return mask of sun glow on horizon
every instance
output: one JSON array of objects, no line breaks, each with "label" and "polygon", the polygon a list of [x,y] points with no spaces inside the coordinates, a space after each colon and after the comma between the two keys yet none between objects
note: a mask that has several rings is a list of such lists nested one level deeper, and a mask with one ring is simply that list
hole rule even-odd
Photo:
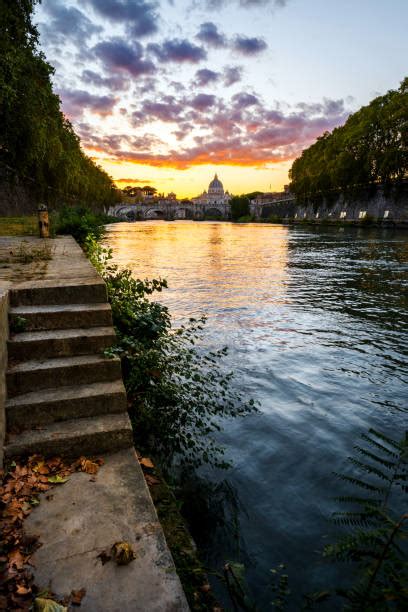
[{"label": "sun glow on horizon", "polygon": [[116,185],[122,190],[126,185],[138,186],[149,185],[156,188],[159,193],[175,192],[179,199],[196,197],[205,190],[216,172],[225,187],[231,194],[237,195],[254,191],[282,191],[284,186],[288,181],[288,171],[292,164],[291,161],[274,164],[269,167],[242,167],[227,165],[196,165],[184,170],[166,167],[163,168],[128,162],[114,161],[103,158],[94,158],[101,167],[111,175]]}]

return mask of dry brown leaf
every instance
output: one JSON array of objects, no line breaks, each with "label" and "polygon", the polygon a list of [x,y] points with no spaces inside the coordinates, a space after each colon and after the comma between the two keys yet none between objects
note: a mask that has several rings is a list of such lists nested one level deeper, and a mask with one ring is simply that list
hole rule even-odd
[{"label": "dry brown leaf", "polygon": [[148,474],[146,474],[145,477],[146,481],[149,486],[160,484],[160,480],[157,478]]},{"label": "dry brown leaf", "polygon": [[130,563],[130,562],[134,560],[135,556],[133,549],[129,543],[125,541],[121,541],[123,542],[118,542],[113,545],[111,550],[112,556],[118,565],[126,565]]},{"label": "dry brown leaf", "polygon": [[151,468],[150,469],[154,468],[154,465],[150,458],[144,457],[139,460],[139,461],[141,465],[147,468]]},{"label": "dry brown leaf", "polygon": [[79,590],[72,590],[71,593],[71,603],[76,606],[80,606],[82,601],[82,600],[86,594],[86,590],[87,589],[83,588]]},{"label": "dry brown leaf", "polygon": [[10,552],[8,556],[10,568],[14,566],[17,570],[22,569],[26,561],[26,557],[23,555],[21,553],[18,549],[14,549],[14,550]]},{"label": "dry brown leaf", "polygon": [[88,459],[85,459],[81,461],[80,466],[81,471],[85,472],[92,475],[97,473],[99,468],[99,465],[95,462],[92,461]]}]

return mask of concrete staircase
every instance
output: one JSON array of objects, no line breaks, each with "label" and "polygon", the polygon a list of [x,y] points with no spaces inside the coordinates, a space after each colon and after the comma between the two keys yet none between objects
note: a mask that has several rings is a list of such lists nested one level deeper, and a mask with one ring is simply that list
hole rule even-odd
[{"label": "concrete staircase", "polygon": [[101,454],[132,447],[132,431],[127,412],[126,395],[122,380],[119,358],[110,359],[103,356],[103,351],[114,344],[115,340],[111,310],[107,301],[105,284],[100,280],[68,285],[51,283],[11,290],[9,315],[11,324],[19,318],[24,319],[24,332],[12,334],[8,342],[8,369],[6,375],[7,396],[6,409],[8,439],[4,455],[9,458],[36,453],[47,455],[57,454],[66,457]]}]

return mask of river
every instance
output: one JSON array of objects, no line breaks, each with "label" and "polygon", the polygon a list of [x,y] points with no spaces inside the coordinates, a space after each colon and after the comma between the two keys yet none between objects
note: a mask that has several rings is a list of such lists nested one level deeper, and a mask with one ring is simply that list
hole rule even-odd
[{"label": "river", "polygon": [[[180,221],[173,222],[153,221],[138,223],[121,223],[109,226],[107,240],[118,264],[131,268],[138,278],[166,277],[169,287],[158,299],[168,306],[176,321],[204,313],[208,316],[205,342],[213,346],[229,346],[228,366],[235,370],[235,385],[260,403],[260,413],[225,423],[221,438],[234,467],[226,474],[206,472],[216,483],[227,478],[236,497],[239,551],[232,551],[231,541],[219,534],[219,529],[208,529],[199,543],[209,565],[218,569],[233,555],[245,563],[250,589],[261,610],[268,610],[271,596],[267,589],[271,569],[283,561],[286,565],[292,591],[315,592],[336,576],[336,571],[322,561],[319,552],[330,539],[333,529],[327,519],[336,506],[333,497],[339,493],[339,483],[331,472],[348,470],[346,460],[362,433],[372,427],[397,438],[407,424],[407,292],[408,233],[372,228],[319,227]],[[299,609],[295,599],[292,609]]]}]

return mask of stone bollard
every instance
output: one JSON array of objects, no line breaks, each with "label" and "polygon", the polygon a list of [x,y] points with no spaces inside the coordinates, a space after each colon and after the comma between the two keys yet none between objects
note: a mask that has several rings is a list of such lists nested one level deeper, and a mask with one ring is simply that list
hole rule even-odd
[{"label": "stone bollard", "polygon": [[40,204],[38,207],[38,213],[39,233],[41,238],[49,238],[49,217],[48,210],[45,204]]}]

